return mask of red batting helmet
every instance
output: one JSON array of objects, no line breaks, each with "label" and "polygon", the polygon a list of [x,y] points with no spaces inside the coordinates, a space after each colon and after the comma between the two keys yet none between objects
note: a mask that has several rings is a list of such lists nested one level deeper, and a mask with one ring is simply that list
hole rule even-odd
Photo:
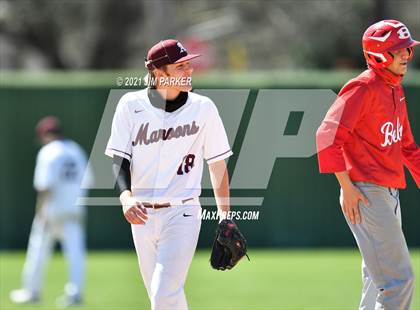
[{"label": "red batting helmet", "polygon": [[362,40],[364,56],[369,66],[376,68],[386,68],[393,62],[393,56],[388,52],[403,48],[409,48],[410,60],[413,55],[413,51],[412,47],[420,43],[412,39],[409,31],[403,23],[395,20],[383,20],[372,25],[365,31]]}]

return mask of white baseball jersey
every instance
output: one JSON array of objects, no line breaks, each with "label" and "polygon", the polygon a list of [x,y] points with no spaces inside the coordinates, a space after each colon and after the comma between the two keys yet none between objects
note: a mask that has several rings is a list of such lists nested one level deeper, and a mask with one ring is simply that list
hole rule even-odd
[{"label": "white baseball jersey", "polygon": [[37,157],[34,178],[34,186],[36,190],[41,191],[48,190],[51,196],[46,202],[45,210],[49,216],[54,217],[83,212],[81,207],[75,205],[76,201],[79,196],[84,196],[85,191],[80,188],[81,184],[87,165],[87,161],[85,153],[78,144],[70,140],[56,140],[47,144],[40,149]]},{"label": "white baseball jersey", "polygon": [[201,192],[201,183],[204,158],[209,164],[229,157],[232,153],[223,124],[214,103],[207,97],[189,92],[187,102],[175,111],[170,113],[155,107],[151,103],[148,96],[148,89],[127,93],[120,99],[113,119],[111,135],[106,148],[105,154],[111,157],[115,155],[128,159],[131,163],[131,183],[133,196],[142,201],[166,201],[198,197]]}]

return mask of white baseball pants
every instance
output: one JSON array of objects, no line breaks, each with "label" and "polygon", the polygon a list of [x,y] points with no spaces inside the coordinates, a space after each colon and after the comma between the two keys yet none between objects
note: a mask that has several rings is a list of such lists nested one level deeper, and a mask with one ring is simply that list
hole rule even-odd
[{"label": "white baseball pants", "polygon": [[199,235],[201,224],[201,208],[199,204],[198,199],[194,199],[195,204],[175,206],[159,209],[147,209],[148,213],[148,219],[145,225],[131,225],[133,238],[138,258],[141,274],[150,299],[152,310],[188,309],[187,302],[184,291],[184,285],[187,275],[196,247]]},{"label": "white baseball pants", "polygon": [[23,270],[22,280],[24,288],[36,294],[40,294],[42,290],[44,267],[49,258],[54,247],[55,241],[60,241],[63,249],[64,255],[68,262],[69,266],[69,282],[65,285],[65,290],[68,295],[76,295],[81,293],[84,277],[85,239],[84,227],[81,219],[76,217],[65,220],[48,220],[38,214],[34,218],[31,230],[26,258]]}]

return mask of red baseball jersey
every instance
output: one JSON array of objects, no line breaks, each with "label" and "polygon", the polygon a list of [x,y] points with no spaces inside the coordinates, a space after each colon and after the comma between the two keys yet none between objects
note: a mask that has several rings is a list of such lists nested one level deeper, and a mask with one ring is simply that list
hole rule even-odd
[{"label": "red baseball jersey", "polygon": [[407,113],[404,91],[400,84],[398,79],[393,79],[389,71],[368,69],[361,74],[344,85],[333,105],[331,106],[317,132],[317,142],[319,169],[321,173],[333,173],[347,170],[352,181],[362,181],[374,183],[386,187],[405,188],[404,164],[408,169],[420,189],[420,149],[414,140]]}]

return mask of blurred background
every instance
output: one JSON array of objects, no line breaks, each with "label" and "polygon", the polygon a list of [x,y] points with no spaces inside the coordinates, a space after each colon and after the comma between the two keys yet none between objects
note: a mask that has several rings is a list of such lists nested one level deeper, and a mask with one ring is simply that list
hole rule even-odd
[{"label": "blurred background", "polygon": [[[228,70],[319,69],[336,69],[363,68],[365,63],[360,50],[362,33],[373,22],[387,18],[392,18],[404,21],[414,35],[419,33],[419,1],[354,0],[346,1],[187,1],[164,1],[102,0],[98,1],[2,0],[0,4],[0,19],[1,69],[42,70],[111,69],[134,68],[143,69],[145,51],[162,38],[177,37],[186,47],[205,54],[199,66],[202,70],[224,69]],[[415,59],[413,63],[418,68],[419,60]]]},{"label": "blurred background", "polygon": [[[231,161],[236,162],[258,90],[266,88],[327,88],[337,92],[346,81],[366,68],[361,48],[361,38],[364,31],[371,24],[382,19],[396,19],[405,23],[415,39],[420,40],[420,1],[386,1],[382,0],[317,1],[205,1],[75,0],[69,1],[25,0],[0,0],[0,133],[1,137],[0,172],[0,309],[13,309],[6,301],[8,290],[19,284],[20,274],[35,206],[35,193],[32,182],[36,154],[40,147],[35,141],[34,128],[38,120],[48,114],[60,117],[66,135],[78,142],[89,152],[92,148],[110,90],[117,87],[115,83],[117,76],[144,76],[144,58],[148,48],[164,38],[178,38],[188,50],[204,55],[195,63],[194,88],[252,89],[239,128],[239,141],[232,141],[234,155]],[[238,223],[247,237],[255,259],[223,279],[238,289],[231,294],[246,302],[238,307],[230,299],[208,299],[209,291],[196,285],[205,279],[209,285],[222,280],[209,271],[207,259],[216,225],[214,221],[203,221],[197,261],[193,264],[191,278],[186,290],[192,292],[192,308],[201,309],[267,308],[274,309],[355,309],[359,296],[359,256],[352,236],[345,222],[338,204],[338,185],[333,175],[319,175],[316,156],[301,159],[287,158],[277,159],[267,190],[232,191],[233,196],[264,196],[259,221],[245,221]],[[117,206],[89,206],[87,229],[90,269],[88,291],[92,309],[103,309],[106,299],[99,300],[105,290],[117,299],[106,301],[116,309],[131,309],[140,304],[147,308],[147,299],[138,276],[130,229]],[[420,216],[420,193],[411,177],[407,173],[407,189],[401,192],[404,229],[408,243],[413,252],[413,261],[417,275],[420,268],[420,233],[418,223]],[[417,49],[405,80],[405,89],[413,132],[418,142],[420,138],[420,48]],[[65,275],[61,257],[54,257],[46,296],[53,296]],[[100,270],[113,269],[115,279],[131,279],[134,286],[103,287],[109,280]],[[112,190],[91,190],[91,197],[114,197],[118,194]],[[277,289],[292,297],[290,303],[277,299]],[[203,197],[213,196],[211,190],[203,190]],[[251,277],[255,277],[255,283],[244,284]],[[308,303],[302,301],[301,294],[307,294]],[[413,309],[419,309],[420,301],[416,299]],[[131,289],[136,297],[127,296]],[[271,267],[272,273],[263,272]],[[234,163],[229,168],[233,174]]]}]

